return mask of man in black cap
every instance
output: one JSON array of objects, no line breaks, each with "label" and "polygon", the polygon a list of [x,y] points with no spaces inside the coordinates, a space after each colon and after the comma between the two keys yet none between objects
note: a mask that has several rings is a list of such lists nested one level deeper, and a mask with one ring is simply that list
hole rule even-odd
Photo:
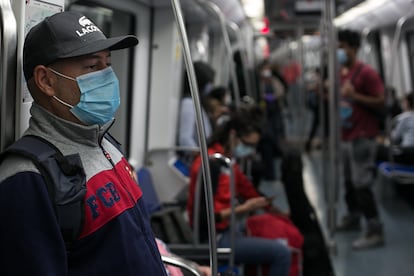
[{"label": "man in black cap", "polygon": [[[26,38],[23,53],[23,69],[29,90],[34,100],[32,107],[29,127],[24,135],[39,137],[59,150],[63,157],[49,160],[52,164],[59,159],[70,160],[80,160],[80,166],[85,180],[79,191],[83,191],[78,208],[65,214],[66,199],[71,200],[75,185],[58,183],[51,187],[47,178],[30,159],[14,154],[7,155],[0,166],[0,216],[3,220],[0,226],[0,242],[3,254],[0,260],[0,275],[124,275],[166,275],[142,202],[142,191],[136,183],[131,167],[121,153],[106,135],[120,102],[118,80],[111,67],[110,51],[131,47],[138,44],[137,38],[131,35],[108,39],[91,20],[80,14],[72,12],[62,12],[47,18],[31,29]],[[68,241],[65,229],[77,225],[69,220],[80,215],[83,219],[74,239]],[[59,180],[64,178],[57,170],[64,170],[63,166],[51,172],[52,178],[57,175]]]}]

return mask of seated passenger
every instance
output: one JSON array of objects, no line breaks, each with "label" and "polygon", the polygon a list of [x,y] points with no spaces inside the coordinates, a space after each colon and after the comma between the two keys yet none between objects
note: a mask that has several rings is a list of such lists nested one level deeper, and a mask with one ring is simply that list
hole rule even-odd
[{"label": "seated passenger", "polygon": [[394,148],[392,153],[395,161],[399,163],[410,164],[414,164],[414,109],[414,93],[410,93],[406,95],[402,103],[403,108],[404,112],[396,116],[393,120],[393,126],[390,136],[391,144],[399,147]]},{"label": "seated passenger", "polygon": [[218,86],[214,88],[208,94],[210,112],[208,112],[210,117],[211,123],[213,129],[228,119],[232,102],[231,95],[230,97],[230,92],[226,87],[222,86]]},{"label": "seated passenger", "polygon": [[[179,123],[178,144],[179,146],[196,147],[199,145],[196,126],[196,115],[187,76],[185,73],[184,84],[184,95],[181,101],[179,117]],[[212,87],[215,73],[213,69],[206,63],[198,61],[194,63],[194,68],[197,80],[197,84],[200,95],[200,99],[202,107],[202,112],[205,134],[207,138],[211,135],[212,129],[209,118],[205,110],[206,102],[206,96],[210,91]]]},{"label": "seated passenger", "polygon": [[[243,264],[265,264],[269,265],[269,275],[288,275],[289,271],[291,254],[289,248],[282,242],[276,239],[270,239],[248,236],[246,232],[246,226],[244,222],[237,229],[234,252],[235,252],[235,262]],[[250,154],[254,151],[254,147],[260,139],[260,128],[253,123],[246,114],[235,114],[232,118],[216,129],[209,141],[208,154],[219,153],[231,158],[234,157],[243,157]],[[210,166],[214,197],[214,210],[216,222],[216,228],[218,235],[218,247],[230,247],[230,242],[229,219],[231,214],[230,203],[230,179],[228,174],[222,173],[221,168],[217,162],[211,162]],[[257,192],[250,181],[241,171],[238,165],[234,164],[235,182],[237,196],[245,200],[245,201],[234,208],[237,215],[246,214],[264,208],[270,208],[270,200]],[[190,185],[189,198],[187,206],[191,225],[193,221],[194,196],[201,164],[201,160],[198,156],[192,164],[190,175]],[[201,213],[200,237],[207,239],[207,229],[205,217],[206,214],[205,209]],[[201,201],[201,208],[206,205]]]}]

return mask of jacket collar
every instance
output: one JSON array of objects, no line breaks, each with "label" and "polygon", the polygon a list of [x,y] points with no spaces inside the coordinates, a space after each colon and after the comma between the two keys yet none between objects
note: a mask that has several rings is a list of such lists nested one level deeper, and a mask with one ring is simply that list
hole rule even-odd
[{"label": "jacket collar", "polygon": [[105,133],[107,132],[114,122],[114,119],[102,126],[96,125],[86,126],[65,120],[53,114],[34,102],[30,110],[31,116],[29,123],[29,128],[25,133],[25,135],[30,134],[40,136],[48,140],[64,143],[78,143],[91,146],[99,146]]}]

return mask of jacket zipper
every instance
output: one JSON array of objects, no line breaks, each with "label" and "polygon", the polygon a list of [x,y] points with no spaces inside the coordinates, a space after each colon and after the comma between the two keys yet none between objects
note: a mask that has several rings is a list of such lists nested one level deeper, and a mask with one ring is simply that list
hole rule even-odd
[{"label": "jacket zipper", "polygon": [[[103,153],[106,158],[110,163],[113,168],[113,169],[120,180],[122,186],[127,193],[128,193],[130,201],[133,203],[133,212],[136,218],[139,222],[142,227],[143,230],[147,230],[145,226],[145,224],[141,216],[138,212],[138,210],[136,210],[138,202],[135,202],[135,201],[128,189],[124,186],[124,181],[123,179],[117,170],[115,164],[112,159],[109,153],[101,146],[100,147]],[[151,243],[147,233],[143,232],[145,239],[146,240],[148,245],[152,244]],[[153,247],[154,246],[149,246],[149,247],[154,257],[158,256],[157,255]]]}]

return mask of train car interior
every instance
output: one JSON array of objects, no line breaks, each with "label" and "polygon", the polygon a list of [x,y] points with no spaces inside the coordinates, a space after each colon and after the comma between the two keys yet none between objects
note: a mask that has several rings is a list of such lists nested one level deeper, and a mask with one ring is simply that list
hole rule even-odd
[{"label": "train car interior", "polygon": [[[143,190],[155,236],[163,240],[172,252],[183,259],[163,255],[163,263],[183,268],[183,275],[202,275],[190,261],[211,267],[211,275],[271,275],[265,266],[245,264],[235,261],[234,244],[220,246],[215,242],[222,236],[214,227],[213,193],[214,169],[230,178],[231,194],[229,219],[231,232],[240,218],[235,213],[238,204],[234,185],[234,163],[244,173],[260,195],[270,198],[270,202],[294,224],[304,240],[302,248],[290,247],[295,268],[290,268],[290,275],[317,276],[414,275],[413,251],[414,207],[414,162],[401,163],[395,153],[406,150],[409,157],[411,148],[405,148],[394,138],[397,122],[413,112],[414,104],[409,108],[406,103],[414,93],[414,0],[116,0],[0,0],[1,40],[0,151],[4,150],[24,133],[29,124],[29,110],[33,101],[27,89],[23,74],[22,56],[24,38],[30,28],[45,17],[64,10],[80,12],[92,20],[108,36],[137,35],[139,46],[123,51],[114,51],[111,56],[112,66],[119,80],[121,103],[110,132],[120,143],[126,158],[136,171],[139,184]],[[343,71],[336,50],[346,48],[337,37],[342,30],[351,30],[361,35],[356,54],[356,60],[377,74],[382,85],[383,109],[373,116],[382,124],[374,137],[369,137],[378,149],[373,165],[364,171],[373,175],[369,195],[374,197],[381,222],[381,242],[370,248],[356,248],[353,242],[361,235],[361,231],[340,231],[338,224],[347,212],[345,183],[351,176],[343,168],[344,146],[342,116]],[[260,133],[264,136],[269,133],[271,146],[259,143],[254,155],[236,160],[228,156],[208,155],[210,134],[220,128],[219,118],[226,124],[239,110],[257,110],[257,121],[264,120]],[[197,183],[203,187],[196,198],[201,206],[195,213],[207,218],[209,239],[200,241],[200,225],[190,227],[187,207],[195,160],[201,160]],[[180,143],[182,111],[186,97],[191,100],[194,119],[189,126],[193,129],[194,144]],[[213,102],[204,102],[207,95],[217,87],[225,88],[226,99],[220,103],[220,117],[213,118]],[[277,94],[268,96],[265,72],[270,70],[272,78],[277,79]],[[198,70],[197,63],[207,64],[213,73],[209,76]],[[361,220],[363,230],[372,222]],[[204,86],[199,85],[203,77],[209,78]],[[206,126],[206,120],[212,124],[209,131]],[[363,173],[357,177],[366,179]]]}]

